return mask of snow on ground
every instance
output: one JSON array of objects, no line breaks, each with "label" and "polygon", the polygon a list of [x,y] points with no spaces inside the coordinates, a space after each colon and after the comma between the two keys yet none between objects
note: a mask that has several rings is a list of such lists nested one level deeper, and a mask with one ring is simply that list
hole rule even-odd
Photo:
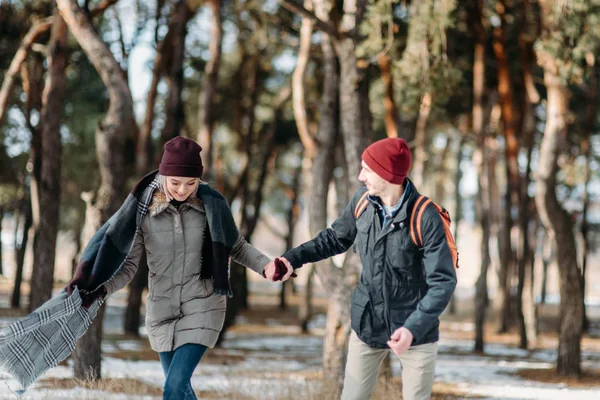
[{"label": "snow on ground", "polygon": [[[321,386],[320,380],[307,378],[317,376],[321,370],[322,339],[321,335],[300,335],[291,330],[278,330],[280,334],[230,332],[220,348],[211,350],[195,371],[191,384],[200,393],[216,392],[233,397],[238,394],[245,398],[268,399],[295,398],[316,398]],[[472,354],[473,341],[443,338],[439,343],[439,355],[436,371],[436,381],[455,385],[466,393],[489,399],[503,400],[532,399],[540,400],[569,399],[575,400],[600,399],[600,385],[588,388],[569,388],[562,384],[550,384],[525,380],[515,374],[522,369],[551,369],[556,359],[556,351],[543,349],[528,351],[500,344],[487,344],[484,355]],[[165,381],[157,355],[156,361],[130,361],[110,356],[120,352],[134,352],[147,346],[142,342],[130,339],[114,340],[121,333],[123,306],[111,300],[106,314],[105,327],[112,339],[103,340],[103,378],[114,379],[128,378],[137,380],[160,389]],[[72,377],[71,366],[59,366],[49,371],[25,393],[22,400],[63,399],[99,400],[104,399],[153,400],[161,397],[126,395],[82,388],[53,390],[44,387],[40,381],[51,378],[63,379]],[[17,399],[18,383],[0,368],[0,399]],[[582,355],[584,368],[600,369],[600,352],[584,348]],[[321,332],[326,319],[321,315],[314,318],[310,325],[314,332]],[[395,376],[401,374],[401,365],[395,358],[391,365]],[[280,321],[274,318],[268,320],[268,326],[280,326]],[[461,324],[461,331],[471,331],[473,327],[467,323]],[[0,319],[0,326],[5,326],[15,319]]]},{"label": "snow on ground", "polygon": [[[217,364],[201,363],[193,376],[192,383],[197,392],[237,393],[258,399],[275,399],[289,396],[294,393],[317,394],[320,386],[313,380],[307,380],[304,375],[308,371],[319,372],[322,347],[322,338],[311,336],[287,336],[249,335],[236,333],[229,335],[222,349],[212,350],[215,360],[228,355],[232,361]],[[440,353],[436,370],[436,381],[455,384],[471,395],[477,395],[491,399],[530,399],[549,400],[558,399],[597,400],[600,396],[600,386],[588,389],[570,388],[560,384],[550,384],[528,381],[514,375],[520,369],[551,368],[555,355],[549,350],[527,351],[494,344],[487,345],[486,351],[489,355],[482,356],[470,354],[471,342],[458,340],[441,340],[439,349]],[[104,348],[106,352],[103,363],[103,375],[107,378],[128,378],[135,379],[160,387],[164,379],[159,361],[127,361],[110,357],[110,353],[118,348],[137,349],[140,344],[128,339],[113,345],[105,342]],[[129,399],[150,400],[158,397],[124,395],[83,389],[53,390],[41,388],[37,382],[27,392],[23,399]],[[4,372],[0,372],[0,399],[17,399],[13,392],[19,385]],[[69,367],[59,366],[47,372],[43,378],[67,378],[73,375]],[[592,366],[600,367],[600,354],[588,354],[588,361]],[[392,365],[395,376],[399,374],[401,368],[398,361],[394,360]]]}]

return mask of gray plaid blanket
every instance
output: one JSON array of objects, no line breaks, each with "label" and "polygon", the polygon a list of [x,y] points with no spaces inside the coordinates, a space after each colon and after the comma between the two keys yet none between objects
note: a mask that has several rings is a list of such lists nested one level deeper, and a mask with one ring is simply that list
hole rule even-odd
[{"label": "gray plaid blanket", "polygon": [[[68,357],[74,349],[77,341],[87,330],[95,318],[103,300],[96,300],[87,310],[81,306],[81,299],[79,289],[75,289],[70,297],[64,290],[26,317],[8,326],[0,332],[0,363],[22,386],[21,394],[42,374]],[[158,187],[158,181],[155,177],[137,196],[130,194],[121,208],[98,232],[104,232],[119,219],[119,214],[123,214],[127,208],[134,208],[128,214],[135,212],[134,219],[135,226],[139,227],[148,210],[154,190]],[[82,259],[88,250],[95,247],[98,254],[100,246],[96,244],[101,235],[97,233],[87,246]],[[110,275],[110,279],[118,271],[133,242],[133,237],[129,241],[129,248],[123,256],[117,268]]]},{"label": "gray plaid blanket", "polygon": [[12,324],[0,332],[0,358],[8,372],[18,380],[22,387],[21,393],[42,374],[62,361],[74,350],[77,339],[83,335],[92,323],[103,301],[98,299],[88,310],[81,307],[81,299],[77,288],[69,297],[65,290],[47,302],[27,317]]}]

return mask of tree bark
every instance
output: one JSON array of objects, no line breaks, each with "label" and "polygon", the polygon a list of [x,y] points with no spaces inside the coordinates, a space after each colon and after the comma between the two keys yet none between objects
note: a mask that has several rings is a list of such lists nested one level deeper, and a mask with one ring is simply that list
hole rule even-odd
[{"label": "tree bark", "polygon": [[305,290],[305,294],[302,302],[299,308],[299,322],[302,333],[308,333],[308,324],[312,318],[314,313],[313,310],[313,289],[314,279],[316,271],[314,264],[311,264],[305,268],[309,268]]},{"label": "tree bark", "polygon": [[[100,186],[95,196],[90,196],[86,209],[86,220],[84,225],[82,243],[84,247],[91,237],[111,215],[115,213],[120,204],[124,190],[125,177],[124,166],[124,138],[135,129],[132,98],[125,76],[107,45],[101,39],[88,17],[77,4],[76,0],[56,0],[58,8],[68,27],[90,61],[94,66],[107,89],[109,97],[109,108],[96,130],[96,150],[101,180]],[[91,327],[79,341],[74,353],[74,370],[76,378],[97,380],[101,378],[101,367],[100,363],[103,309],[101,309]]]},{"label": "tree bark", "polygon": [[4,206],[0,206],[0,275],[3,275],[3,263],[2,244],[2,225],[4,220],[5,210]]},{"label": "tree bark", "polygon": [[[581,272],[577,263],[577,254],[573,231],[572,217],[563,208],[556,196],[556,175],[558,171],[557,159],[566,140],[567,132],[567,119],[569,91],[565,83],[558,77],[555,63],[547,55],[539,61],[544,69],[544,81],[547,92],[547,117],[544,135],[541,143],[536,182],[536,204],[543,224],[553,239],[557,254],[558,267],[560,280],[561,317],[557,363],[558,374],[566,376],[579,376],[581,372],[581,343],[583,310],[582,303]],[[551,12],[543,7],[550,5],[542,3],[543,11]]]},{"label": "tree bark", "polygon": [[[146,106],[144,118],[138,137],[136,144],[136,171],[137,175],[142,176],[146,174],[150,168],[152,149],[152,141],[151,137],[155,113],[155,109],[158,91],[158,86],[165,71],[166,64],[169,57],[171,38],[174,33],[170,28],[161,42],[157,44],[157,49],[153,65],[151,83],[147,95]],[[160,13],[156,17],[157,28],[155,32],[155,40],[158,40],[158,32]],[[157,9],[157,14],[161,11]]]},{"label": "tree bark", "polygon": [[[15,263],[16,267],[15,272],[15,282],[11,298],[11,308],[19,308],[21,305],[21,288],[23,279],[24,261],[29,238],[29,232],[33,222],[32,217],[30,195],[28,193],[20,199],[19,211],[15,218]],[[19,228],[21,216],[24,218],[21,240],[18,242],[19,234]]]},{"label": "tree bark", "polygon": [[[304,150],[306,157],[313,160],[315,151],[314,134],[310,131],[306,112],[305,95],[305,84],[304,79],[308,63],[310,59],[310,54],[312,30],[312,23],[311,19],[303,16],[300,31],[300,46],[298,51],[296,67],[293,72],[292,79],[293,112],[300,138],[305,150]],[[313,7],[313,0],[304,0],[304,8],[308,10],[312,11]]]},{"label": "tree bark", "polygon": [[6,110],[8,109],[9,97],[16,80],[16,77],[25,61],[26,61],[31,49],[31,47],[38,38],[52,28],[52,18],[50,17],[35,24],[24,37],[17,52],[13,58],[8,70],[4,73],[4,79],[0,91],[0,124],[2,123],[6,114]]},{"label": "tree bark", "polygon": [[[335,45],[340,67],[339,82],[339,98],[340,116],[347,173],[347,184],[344,190],[354,194],[360,183],[357,179],[360,171],[361,154],[368,144],[371,135],[369,123],[368,100],[365,89],[368,85],[366,71],[358,69],[355,49],[359,40],[356,29],[360,24],[367,2],[363,0],[345,0],[343,6],[344,14],[341,21],[341,31],[346,35]],[[343,268],[337,268],[331,263],[325,263],[325,268],[321,267],[317,270],[330,294],[323,354],[323,366],[325,375],[330,377],[334,385],[332,397],[337,397],[342,388],[348,336],[350,332],[349,311],[350,296],[357,280],[357,274],[360,268],[357,258],[350,252],[344,262]],[[335,139],[335,124],[337,118],[334,107],[321,114],[320,134],[317,140],[323,147],[322,154],[328,154],[328,145],[323,144]],[[332,176],[325,170],[333,166],[330,159],[326,165],[316,156],[312,175],[314,180],[320,180],[319,189],[325,192],[325,196],[319,195],[319,199],[326,201],[326,192],[329,182],[314,175],[321,174],[328,179]],[[326,213],[327,207],[320,203],[313,203],[311,221],[318,216],[321,222],[313,221],[311,231],[316,226],[324,228],[323,224],[327,222]],[[329,7],[323,2],[317,8],[318,16],[323,20],[329,21]],[[338,82],[329,72],[325,77],[325,91],[328,96],[335,92],[328,87],[329,81]],[[328,43],[322,43],[325,60],[329,57]],[[333,58],[324,62],[334,65]]]},{"label": "tree bark", "polygon": [[[338,119],[338,101],[346,100],[340,94],[342,83],[338,72],[337,59],[333,49],[331,36],[324,36],[321,44],[323,55],[323,92],[319,108],[320,118],[316,139],[317,144],[312,169],[312,190],[309,203],[309,229],[312,237],[327,227],[327,209],[329,184],[333,176]],[[345,351],[345,344],[347,333],[343,324],[348,322],[341,320],[343,309],[336,305],[335,297],[336,280],[341,284],[342,273],[334,266],[330,260],[325,260],[315,265],[316,272],[321,278],[327,290],[331,295],[328,307],[328,313],[323,355],[324,374],[334,382],[335,392],[339,392],[343,375],[343,359]],[[328,21],[332,5],[329,0],[317,0],[315,4],[315,13],[321,20]],[[337,393],[332,393],[332,398],[339,397]],[[343,301],[338,293],[336,299]],[[356,69],[354,63],[351,68]],[[361,126],[357,122],[356,127]]]},{"label": "tree bark", "polygon": [[478,190],[476,200],[477,213],[481,228],[482,241],[481,246],[481,271],[476,283],[475,306],[475,344],[474,351],[483,353],[485,344],[484,333],[485,319],[489,302],[487,282],[487,274],[491,263],[489,249],[491,223],[489,215],[490,206],[489,201],[490,192],[488,176],[491,172],[488,163],[487,137],[485,129],[484,103],[485,79],[485,59],[486,37],[482,21],[483,0],[475,0],[472,4],[470,21],[475,35],[473,75],[473,108],[472,112],[473,130],[477,144],[475,161],[478,173]]},{"label": "tree bark", "polygon": [[140,260],[137,271],[129,285],[129,290],[126,310],[124,316],[124,333],[139,337],[139,330],[141,319],[142,294],[148,283],[148,269],[145,251]]},{"label": "tree bark", "polygon": [[381,73],[381,78],[385,88],[385,92],[383,98],[383,103],[385,112],[384,115],[384,122],[385,124],[387,137],[404,137],[399,133],[400,119],[398,109],[395,103],[394,92],[394,84],[391,69],[391,62],[388,54],[381,54],[378,58],[378,63]]},{"label": "tree bark", "polygon": [[500,249],[499,302],[501,306],[499,333],[506,333],[510,327],[511,305],[511,284],[514,267],[514,261],[511,237],[511,233],[514,222],[512,216],[513,205],[518,205],[520,180],[518,162],[519,145],[517,131],[516,111],[513,96],[513,88],[506,47],[508,24],[506,18],[506,7],[503,0],[496,0],[496,13],[500,16],[501,24],[493,29],[493,47],[497,64],[498,89],[505,142],[505,162],[508,185],[506,190],[501,234]]},{"label": "tree bark", "polygon": [[198,136],[198,140],[203,149],[203,160],[206,172],[214,177],[213,164],[213,143],[214,111],[215,97],[221,58],[223,33],[221,9],[222,5],[222,0],[211,0],[208,2],[212,11],[211,31],[209,49],[211,58],[205,67],[203,89],[200,96],[199,109],[199,116],[200,126]]},{"label": "tree bark", "polygon": [[[300,212],[299,200],[301,189],[301,178],[303,170],[302,163],[300,162],[294,173],[292,185],[290,189],[290,207],[288,208],[286,222],[287,220],[288,231],[285,239],[286,243],[285,247],[286,251],[293,248],[295,227],[296,227]],[[293,283],[293,280],[288,280],[282,284],[280,295],[280,309],[284,309],[287,308],[286,296]]]},{"label": "tree bark", "polygon": [[591,70],[591,78],[589,83],[588,102],[585,125],[585,136],[582,140],[581,147],[581,151],[584,156],[586,161],[584,171],[584,185],[583,198],[582,221],[580,230],[583,244],[582,255],[582,274],[583,328],[584,333],[588,331],[589,325],[585,304],[587,267],[589,255],[589,244],[588,233],[589,229],[588,216],[589,205],[590,201],[589,190],[591,175],[591,168],[590,164],[592,161],[590,139],[595,128],[598,102],[598,74],[600,74],[600,69],[592,53],[587,57],[588,61],[588,66]]},{"label": "tree bark", "polygon": [[522,105],[521,130],[523,134],[523,146],[527,153],[527,159],[525,171],[521,178],[520,186],[518,224],[519,228],[518,261],[517,269],[519,278],[517,299],[518,305],[518,315],[520,335],[520,348],[526,348],[530,345],[535,346],[537,333],[536,326],[535,299],[533,290],[534,278],[534,269],[531,260],[534,256],[529,238],[535,235],[536,229],[530,233],[530,227],[538,218],[532,210],[532,200],[528,193],[528,189],[531,182],[530,174],[533,148],[535,144],[536,120],[533,107],[539,102],[539,95],[533,84],[531,69],[533,62],[533,44],[538,36],[530,33],[539,31],[539,21],[530,25],[529,16],[534,15],[527,0],[519,0],[519,50],[522,62],[522,82],[525,89],[520,97]]},{"label": "tree bark", "polygon": [[54,268],[59,217],[61,163],[61,136],[60,129],[66,83],[66,69],[68,61],[68,28],[60,15],[55,15],[50,40],[50,54],[48,58],[48,72],[43,97],[43,103],[40,126],[40,132],[43,139],[41,149],[41,182],[39,193],[40,204],[44,207],[44,212],[40,214],[37,235],[34,245],[34,260],[30,296],[29,310],[32,311],[51,298],[54,279]]},{"label": "tree bark", "polygon": [[[461,135],[459,141],[457,152],[455,168],[455,175],[454,179],[455,185],[454,192],[455,204],[455,208],[452,220],[454,226],[453,231],[453,235],[456,243],[458,244],[459,238],[459,227],[462,217],[462,198],[460,190],[460,183],[462,180],[463,175],[461,167],[462,155],[464,147],[467,141],[467,133],[461,130]],[[448,306],[448,313],[451,315],[456,315],[456,297],[454,293]]]},{"label": "tree bark", "polygon": [[176,3],[172,21],[169,30],[174,30],[169,44],[171,53],[167,62],[165,79],[167,86],[167,92],[165,110],[165,122],[160,139],[160,147],[156,153],[156,163],[158,164],[162,156],[162,149],[164,144],[169,140],[180,135],[185,120],[184,107],[181,96],[183,88],[183,64],[185,52],[185,39],[187,35],[187,23],[194,16],[194,12],[188,7],[188,1],[181,0]]}]

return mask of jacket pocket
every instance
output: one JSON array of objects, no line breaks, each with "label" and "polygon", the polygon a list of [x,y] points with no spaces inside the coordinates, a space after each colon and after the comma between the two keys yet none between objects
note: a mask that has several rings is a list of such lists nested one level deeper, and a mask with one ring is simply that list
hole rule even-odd
[{"label": "jacket pocket", "polygon": [[351,328],[361,336],[368,337],[371,335],[372,327],[372,317],[370,313],[370,301],[369,297],[356,288],[352,295],[351,312]]},{"label": "jacket pocket", "polygon": [[154,298],[154,290],[155,286],[156,274],[155,272],[149,271],[148,278],[148,284],[149,298],[153,300]]},{"label": "jacket pocket", "polygon": [[363,220],[359,220],[357,223],[357,237],[356,235],[355,245],[358,249],[361,257],[367,255],[368,250],[369,246],[368,245],[370,233],[370,224],[364,221],[364,217]]}]

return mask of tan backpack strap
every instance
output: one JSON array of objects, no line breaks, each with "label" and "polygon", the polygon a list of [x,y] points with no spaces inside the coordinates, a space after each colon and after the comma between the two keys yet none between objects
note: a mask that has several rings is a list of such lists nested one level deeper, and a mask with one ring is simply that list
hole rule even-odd
[{"label": "tan backpack strap", "polygon": [[367,197],[369,192],[365,192],[360,198],[357,203],[354,211],[355,219],[358,219],[359,217],[366,208],[367,207],[369,202],[368,201]]}]

